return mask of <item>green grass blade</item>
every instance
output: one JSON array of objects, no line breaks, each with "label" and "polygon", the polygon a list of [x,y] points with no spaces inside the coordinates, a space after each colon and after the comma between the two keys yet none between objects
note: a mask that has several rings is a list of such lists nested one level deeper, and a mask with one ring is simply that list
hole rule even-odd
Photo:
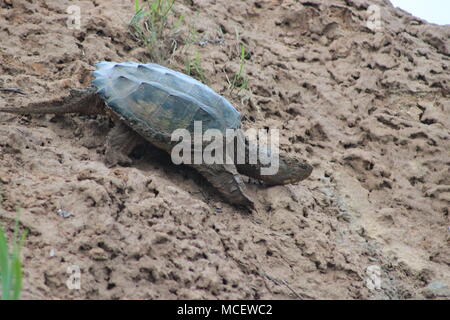
[{"label": "green grass blade", "polygon": [[19,299],[22,287],[22,266],[20,258],[20,252],[23,246],[27,233],[26,231],[22,233],[18,241],[19,229],[19,218],[16,218],[15,227],[12,244],[12,253],[10,254],[6,237],[4,230],[0,226],[0,282],[2,289],[0,298],[4,300],[15,299]]},{"label": "green grass blade", "polygon": [[21,290],[22,286],[22,269],[20,259],[19,257],[14,257],[12,263],[11,273],[12,277],[12,284],[11,282],[12,288],[12,294],[11,298],[14,300],[18,300],[20,297]]},{"label": "green grass blade", "polygon": [[139,0],[135,0],[135,12],[137,13],[140,9],[140,1]]},{"label": "green grass blade", "polygon": [[[20,253],[27,235],[27,231],[24,231],[20,239],[17,243],[14,243],[14,248],[13,254],[11,272],[12,270],[12,281],[13,279],[12,288],[12,299],[17,301],[20,297],[22,286],[22,266],[20,258]],[[18,218],[16,223],[18,224]]]},{"label": "green grass blade", "polygon": [[2,299],[8,299],[9,297],[9,292],[10,288],[9,281],[10,277],[9,274],[10,274],[9,267],[9,254],[8,247],[5,235],[3,230],[0,226],[0,274],[2,289]]}]

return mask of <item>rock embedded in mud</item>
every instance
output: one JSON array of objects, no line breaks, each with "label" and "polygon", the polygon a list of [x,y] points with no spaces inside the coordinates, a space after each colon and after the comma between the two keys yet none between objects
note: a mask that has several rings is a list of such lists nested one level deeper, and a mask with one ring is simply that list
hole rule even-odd
[{"label": "rock embedded in mud", "polygon": [[92,249],[88,252],[89,256],[94,260],[100,261],[107,260],[109,257],[108,253],[104,250],[101,248],[97,247]]},{"label": "rock embedded in mud", "polygon": [[449,285],[441,281],[433,281],[424,289],[423,293],[427,298],[446,297],[450,297],[450,289]]}]

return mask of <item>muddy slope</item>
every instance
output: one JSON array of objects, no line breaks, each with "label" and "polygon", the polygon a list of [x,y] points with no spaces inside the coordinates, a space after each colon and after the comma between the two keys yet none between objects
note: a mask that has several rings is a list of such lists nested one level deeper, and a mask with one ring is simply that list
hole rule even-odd
[{"label": "muddy slope", "polygon": [[[11,230],[16,207],[21,207],[21,224],[30,231],[24,250],[24,298],[110,298],[181,299],[185,298],[258,299],[282,298],[287,299],[310,298],[369,299],[442,298],[450,296],[450,235],[449,226],[450,188],[450,27],[433,26],[394,7],[387,1],[342,0],[284,1],[267,0],[230,2],[226,0],[206,1],[179,1],[174,10],[194,23],[203,42],[190,49],[199,51],[208,84],[231,100],[245,117],[244,127],[280,129],[282,149],[308,161],[316,167],[311,178],[297,185],[269,187],[249,184],[250,194],[257,202],[258,212],[251,216],[226,204],[197,173],[187,168],[171,165],[169,157],[148,146],[136,152],[133,166],[108,168],[102,163],[105,137],[111,125],[106,117],[66,116],[19,116],[0,114],[0,222]],[[138,46],[126,29],[133,14],[133,1],[50,1],[0,0],[0,87],[21,88],[27,95],[0,92],[0,106],[21,106],[29,102],[60,95],[72,87],[88,86],[93,64],[100,60],[148,62],[147,50]],[[239,52],[236,48],[236,29],[250,52],[245,68],[250,90],[238,94],[229,92],[227,78],[239,69]],[[66,25],[66,7],[75,3],[82,8],[81,30],[69,30]],[[81,268],[81,290],[70,290],[66,287],[68,265]],[[376,32],[367,27],[370,3],[380,6],[382,28]],[[370,291],[366,282],[373,265],[380,270],[381,287]],[[183,70],[183,52],[180,48],[171,61],[176,69]],[[72,215],[65,219],[57,213],[60,208]]]}]

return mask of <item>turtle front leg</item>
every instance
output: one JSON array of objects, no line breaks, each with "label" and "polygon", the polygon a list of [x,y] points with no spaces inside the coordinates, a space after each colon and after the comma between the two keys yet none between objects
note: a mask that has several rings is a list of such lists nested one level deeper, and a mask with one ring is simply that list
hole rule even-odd
[{"label": "turtle front leg", "polygon": [[105,162],[108,167],[111,167],[117,164],[124,165],[129,165],[133,162],[128,156],[133,150],[136,146],[144,142],[143,138],[142,138],[121,121],[115,121],[115,125],[108,134],[106,142]]},{"label": "turtle front leg", "polygon": [[234,165],[204,164],[199,165],[191,165],[196,169],[217,189],[219,190],[230,203],[246,207],[250,209],[254,209],[254,202],[246,195],[245,190],[246,189],[244,184]]}]

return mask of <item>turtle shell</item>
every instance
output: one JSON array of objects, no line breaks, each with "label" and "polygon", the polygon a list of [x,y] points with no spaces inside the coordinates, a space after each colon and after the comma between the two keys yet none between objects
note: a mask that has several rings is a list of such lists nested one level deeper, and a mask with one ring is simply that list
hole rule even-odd
[{"label": "turtle shell", "polygon": [[217,129],[224,133],[227,128],[236,129],[240,127],[240,113],[223,97],[215,92],[207,86],[189,76],[156,64],[140,64],[132,62],[117,63],[104,61],[96,64],[96,69],[93,73],[95,78],[92,83],[96,88],[99,95],[113,111],[131,127],[150,141],[157,135],[160,141],[170,141],[170,136],[175,129],[185,129],[194,132],[194,121],[201,121],[203,131],[210,129]]}]

